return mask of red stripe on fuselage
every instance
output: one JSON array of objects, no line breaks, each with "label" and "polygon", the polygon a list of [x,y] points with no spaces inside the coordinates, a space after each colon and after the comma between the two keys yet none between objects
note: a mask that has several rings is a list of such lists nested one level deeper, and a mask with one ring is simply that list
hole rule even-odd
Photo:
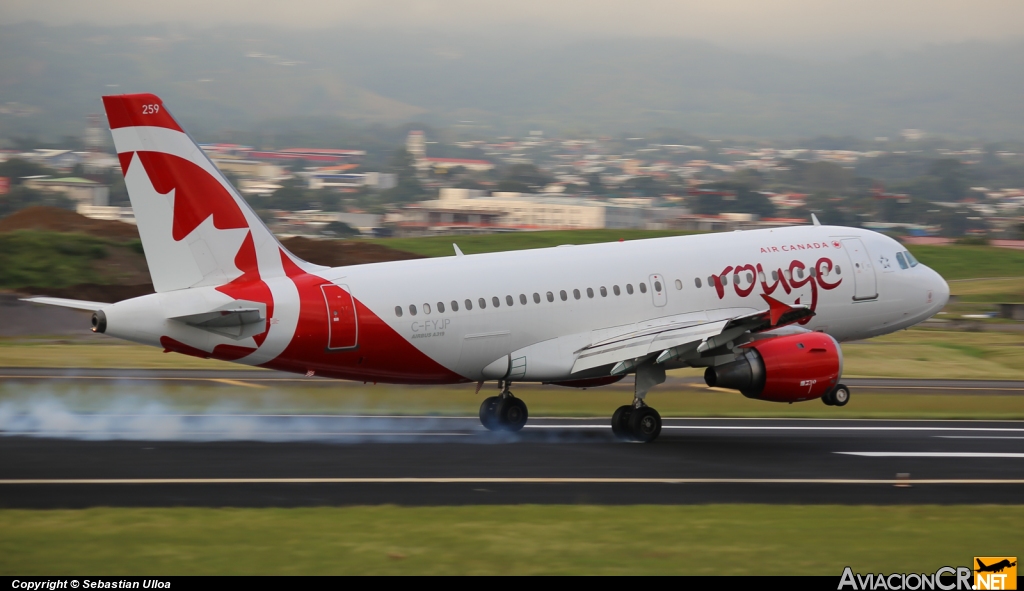
[{"label": "red stripe on fuselage", "polygon": [[258,347],[265,341],[274,312],[274,301],[272,292],[269,287],[262,279],[259,272],[256,252],[251,230],[244,240],[234,260],[234,264],[243,274],[226,285],[218,286],[216,290],[237,300],[245,300],[263,303],[267,306],[265,330],[253,338]]},{"label": "red stripe on fuselage", "polygon": [[282,264],[287,275],[294,283],[299,295],[300,314],[294,337],[283,353],[263,367],[298,373],[314,372],[319,376],[343,379],[395,383],[422,384],[439,384],[462,383],[470,381],[445,368],[413,346],[358,300],[354,297],[358,326],[358,345],[354,349],[334,351],[328,349],[329,338],[327,305],[320,287],[331,282],[302,270],[282,251]]}]

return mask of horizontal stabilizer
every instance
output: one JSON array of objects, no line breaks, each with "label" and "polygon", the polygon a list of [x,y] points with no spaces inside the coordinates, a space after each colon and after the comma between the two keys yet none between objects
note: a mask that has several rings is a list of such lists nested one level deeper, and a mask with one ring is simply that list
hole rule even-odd
[{"label": "horizontal stabilizer", "polygon": [[22,298],[20,300],[35,303],[91,311],[96,311],[110,305],[109,303],[104,303],[69,299],[49,297],[31,297],[29,298]]},{"label": "horizontal stabilizer", "polygon": [[260,334],[266,330],[266,305],[261,303],[243,301],[239,300],[223,307],[207,312],[175,317],[171,319],[205,330],[234,339],[239,340]]}]

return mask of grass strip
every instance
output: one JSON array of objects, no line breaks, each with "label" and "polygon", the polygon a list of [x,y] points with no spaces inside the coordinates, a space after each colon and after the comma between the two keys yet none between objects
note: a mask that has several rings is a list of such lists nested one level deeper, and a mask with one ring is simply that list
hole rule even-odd
[{"label": "grass strip", "polygon": [[[895,333],[869,340],[843,344],[845,376],[863,377],[921,378],[938,379],[1024,379],[1024,332],[974,332],[916,329]],[[170,353],[163,353],[160,349],[131,344],[33,344],[13,339],[0,340],[0,367],[163,369],[218,369],[231,370],[248,369],[249,366]]]},{"label": "grass strip", "polygon": [[[173,385],[108,382],[82,384],[56,381],[49,383],[0,383],[0,412],[62,417],[64,413],[138,414],[150,417],[171,414],[315,414],[441,416],[477,416],[480,403],[489,390],[476,394],[474,385],[435,387],[347,384],[343,387],[294,387],[274,386],[262,389],[233,385],[213,385],[203,382],[185,382]],[[828,407],[816,400],[791,405],[746,399],[738,393],[710,390],[702,386],[662,387],[649,393],[647,401],[666,417],[716,417],[926,419],[1024,420],[1024,396],[985,395],[946,395],[915,391],[911,393],[874,393],[866,389],[854,389],[851,402],[843,408]],[[616,408],[633,398],[629,387],[613,387],[584,391],[553,387],[521,385],[514,392],[527,403],[532,417],[610,417]]]},{"label": "grass strip", "polygon": [[1012,524],[1024,522],[1024,506],[781,506],[743,505],[666,506],[523,506],[395,507],[391,506],[287,509],[199,509],[195,508],[52,510],[0,510],[0,573],[7,575],[46,575],[85,573],[112,575],[297,574],[576,574],[839,575],[847,564],[859,573],[932,572],[944,565],[970,565],[974,555],[1015,555],[1021,546],[1022,536]]}]

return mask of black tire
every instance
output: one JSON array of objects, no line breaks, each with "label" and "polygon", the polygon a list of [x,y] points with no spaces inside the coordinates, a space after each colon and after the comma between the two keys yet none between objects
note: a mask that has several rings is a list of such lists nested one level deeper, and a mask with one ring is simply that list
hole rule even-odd
[{"label": "black tire", "polygon": [[834,406],[834,399],[833,397],[834,389],[828,391],[822,395],[821,399],[824,404],[828,406]]},{"label": "black tire", "polygon": [[489,430],[494,431],[500,429],[500,424],[497,413],[497,408],[501,398],[497,396],[493,396],[485,399],[482,403],[479,410],[479,416],[481,424]]},{"label": "black tire", "polygon": [[630,415],[633,409],[633,405],[625,405],[618,408],[613,414],[611,420],[611,426],[614,435],[620,439],[626,440],[631,439],[628,423]]},{"label": "black tire", "polygon": [[659,413],[654,409],[650,407],[643,407],[633,411],[629,418],[629,431],[635,441],[644,442],[650,442],[655,440],[660,434],[662,427],[662,421]]},{"label": "black tire", "polygon": [[528,410],[526,404],[520,399],[511,397],[507,397],[500,400],[496,410],[496,415],[500,424],[500,428],[507,431],[514,432],[520,431],[525,425],[528,419]]},{"label": "black tire", "polygon": [[833,405],[839,407],[845,406],[850,401],[850,391],[848,387],[843,384],[838,384],[834,390],[831,393]]}]

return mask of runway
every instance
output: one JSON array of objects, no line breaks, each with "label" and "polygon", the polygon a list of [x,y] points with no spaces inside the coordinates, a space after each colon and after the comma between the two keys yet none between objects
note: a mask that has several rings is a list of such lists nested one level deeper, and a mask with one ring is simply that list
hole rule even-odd
[{"label": "runway", "polygon": [[[189,383],[209,385],[267,387],[300,385],[305,387],[343,388],[361,386],[361,382],[348,382],[260,369],[218,370],[146,369],[70,369],[48,368],[0,368],[0,382],[12,383],[71,382],[96,385],[115,382],[122,385],[143,384],[185,384]],[[842,380],[852,389],[859,392],[913,394],[992,395],[1024,396],[1024,381],[998,380],[907,379],[899,378],[853,378]],[[670,377],[661,388],[707,388],[701,377]],[[633,389],[632,376],[604,389]],[[543,386],[528,384],[516,384],[517,389],[526,390]]]},{"label": "runway", "polygon": [[89,415],[73,422],[21,432],[9,430],[0,435],[0,507],[39,508],[109,506],[210,506],[279,507],[370,504],[430,505],[550,503],[651,504],[739,503],[883,504],[1020,503],[1024,497],[1024,421],[923,421],[667,418],[661,439],[650,445],[614,441],[606,419],[533,418],[521,434],[487,433],[473,417],[276,416],[226,415],[170,415],[139,422],[136,415]]}]

